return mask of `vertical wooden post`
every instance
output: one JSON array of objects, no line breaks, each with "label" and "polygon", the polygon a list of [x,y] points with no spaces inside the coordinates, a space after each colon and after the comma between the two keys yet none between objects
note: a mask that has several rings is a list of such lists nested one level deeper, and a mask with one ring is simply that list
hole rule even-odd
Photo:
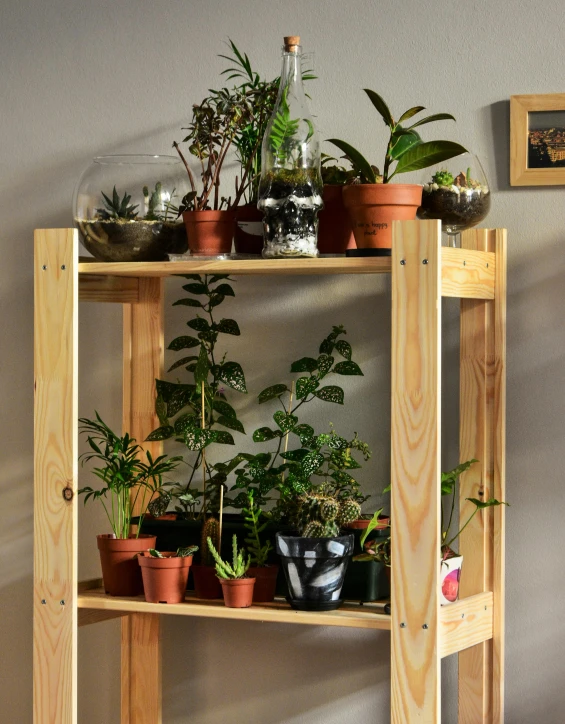
[{"label": "vertical wooden post", "polygon": [[[504,501],[505,336],[506,310],[506,242],[504,230],[475,229],[462,234],[462,249],[496,252],[495,299],[490,301],[461,299],[460,362],[460,460],[475,458],[480,461],[461,477],[460,520],[465,522],[475,507],[464,499],[470,497],[486,500],[493,497]],[[494,639],[462,651],[459,655],[459,724],[498,723],[503,722],[503,622],[504,600],[503,584],[504,532],[504,506],[479,512],[460,537],[459,551],[465,557],[460,593],[463,598],[488,590],[494,591]]]},{"label": "vertical wooden post", "polygon": [[76,594],[77,572],[77,547],[76,494],[77,490],[78,344],[78,275],[77,232],[71,229],[35,230],[35,329],[34,352],[35,379],[34,424],[35,453],[34,464],[34,574],[33,715],[35,724],[77,724],[77,617]]},{"label": "vertical wooden post", "polygon": [[438,221],[414,222],[393,222],[392,263],[392,416],[391,492],[392,560],[392,645],[391,724],[438,724],[441,720],[439,628],[440,519],[440,401],[441,369],[440,338],[441,332],[441,230]]},{"label": "vertical wooden post", "polygon": [[[123,427],[141,444],[150,432],[158,426],[158,420],[155,414],[155,394],[154,379],[161,376],[163,364],[163,284],[160,278],[141,278],[139,282],[139,303],[124,306]],[[122,620],[122,724],[161,724],[161,670],[160,625],[158,614],[132,614]],[[162,443],[147,443],[143,446],[157,456],[162,451]]]}]

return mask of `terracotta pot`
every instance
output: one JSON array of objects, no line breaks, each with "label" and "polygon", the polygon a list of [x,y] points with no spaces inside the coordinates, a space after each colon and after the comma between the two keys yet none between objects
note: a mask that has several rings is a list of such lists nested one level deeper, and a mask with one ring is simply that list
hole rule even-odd
[{"label": "terracotta pot", "polygon": [[355,242],[350,219],[344,204],[342,193],[344,185],[324,185],[323,192],[324,207],[318,214],[319,221],[317,246],[320,254],[344,254],[347,248],[355,248]]},{"label": "terracotta pot", "polygon": [[191,254],[212,255],[227,254],[231,253],[235,218],[235,211],[189,211],[182,213],[188,237],[188,244]]},{"label": "terracotta pot", "polygon": [[148,603],[180,603],[184,601],[189,571],[192,561],[192,556],[177,557],[175,552],[162,552],[163,558],[153,557],[148,551],[138,554],[138,561],[141,568],[145,598]]},{"label": "terracotta pot", "polygon": [[262,221],[263,215],[257,208],[256,204],[247,204],[236,208],[235,213],[235,221],[234,238],[235,252],[243,254],[251,254],[261,256],[263,245],[263,225]]},{"label": "terracotta pot", "polygon": [[152,535],[140,534],[138,538],[118,539],[112,534],[97,535],[98,548],[100,553],[104,589],[107,594],[114,596],[134,596],[142,594],[143,590],[141,571],[137,562],[137,554],[155,547],[156,543],[156,536]]},{"label": "terracotta pot", "polygon": [[268,565],[259,567],[250,567],[248,570],[248,575],[256,579],[253,594],[253,603],[261,603],[272,602],[275,596],[277,577],[279,569],[279,565]]},{"label": "terracotta pot", "polygon": [[348,212],[352,225],[358,249],[367,248],[390,249],[392,244],[392,220],[412,220],[416,218],[416,211],[421,204],[422,194],[422,187],[418,185],[389,183],[391,184],[357,184],[345,186],[343,190],[343,200]]},{"label": "terracotta pot", "polygon": [[211,600],[222,598],[222,591],[214,566],[192,565],[192,572],[194,581],[196,597],[200,599]]},{"label": "terracotta pot", "polygon": [[251,577],[237,579],[219,579],[223,594],[225,606],[232,608],[246,608],[251,606],[253,601],[253,592],[256,579]]},{"label": "terracotta pot", "polygon": [[[370,521],[369,519],[359,519],[344,526],[347,529],[358,530],[362,530],[366,529],[369,525]],[[381,530],[386,528],[389,524],[389,517],[382,517],[384,518],[379,518],[379,522],[373,530]]]}]

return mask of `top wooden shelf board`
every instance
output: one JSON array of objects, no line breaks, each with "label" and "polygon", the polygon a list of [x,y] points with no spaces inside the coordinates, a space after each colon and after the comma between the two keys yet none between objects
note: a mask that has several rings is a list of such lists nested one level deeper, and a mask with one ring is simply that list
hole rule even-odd
[{"label": "top wooden shelf board", "polygon": [[[368,257],[352,258],[333,258],[270,260],[192,260],[177,262],[106,263],[85,261],[79,263],[81,299],[89,301],[108,301],[135,302],[136,289],[134,280],[149,277],[169,277],[188,274],[271,275],[319,275],[392,273],[392,257],[372,258]],[[495,253],[442,247],[442,296],[451,297],[485,299],[494,299]]]}]

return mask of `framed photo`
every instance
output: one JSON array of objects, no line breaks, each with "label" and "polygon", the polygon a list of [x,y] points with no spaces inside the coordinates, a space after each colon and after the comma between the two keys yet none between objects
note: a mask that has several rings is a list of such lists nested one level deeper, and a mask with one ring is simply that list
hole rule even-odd
[{"label": "framed photo", "polygon": [[516,186],[565,185],[565,93],[560,94],[526,95],[515,95],[510,97],[510,184]]}]

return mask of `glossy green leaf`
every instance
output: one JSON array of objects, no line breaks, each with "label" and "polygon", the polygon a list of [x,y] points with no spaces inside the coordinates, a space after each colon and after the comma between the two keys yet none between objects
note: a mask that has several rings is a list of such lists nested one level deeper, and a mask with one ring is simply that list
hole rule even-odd
[{"label": "glossy green leaf", "polygon": [[465,148],[457,143],[449,141],[432,141],[419,144],[406,152],[400,158],[394,172],[390,177],[400,173],[406,173],[428,167],[442,162],[466,152]]},{"label": "glossy green leaf", "polygon": [[296,382],[296,399],[304,399],[309,394],[313,392],[319,385],[319,381],[314,377],[300,377]]},{"label": "glossy green leaf", "polygon": [[382,97],[374,91],[366,88],[364,90],[367,95],[387,126],[391,127],[395,125],[392,115],[386,103]]},{"label": "glossy green leaf", "polygon": [[288,414],[280,410],[279,410],[274,413],[273,418],[284,434],[289,431],[297,424],[298,418],[292,414]]},{"label": "glossy green leaf", "polygon": [[221,284],[213,290],[214,294],[220,294],[224,296],[230,296],[234,297],[235,295],[233,288],[228,284],[225,283]]},{"label": "glossy green leaf", "polygon": [[363,373],[360,368],[355,362],[351,361],[344,361],[336,364],[333,370],[335,373],[343,375],[356,375],[363,376]]},{"label": "glossy green leaf", "polygon": [[169,425],[167,426],[162,426],[158,428],[152,432],[147,436],[146,441],[159,441],[166,440],[170,438],[174,435],[174,428]]},{"label": "glossy green leaf", "polygon": [[170,372],[179,367],[187,365],[190,362],[194,361],[198,359],[198,357],[194,355],[186,357],[185,357],[179,360],[172,365],[168,370],[168,372]]},{"label": "glossy green leaf", "polygon": [[190,298],[185,298],[175,301],[172,306],[183,306],[198,307],[202,307],[202,304],[197,300]]},{"label": "glossy green leaf", "polygon": [[333,385],[331,386],[327,386],[319,389],[314,393],[316,397],[325,401],[332,402],[338,404],[343,404],[344,400],[344,394],[343,389],[338,386]]},{"label": "glossy green leaf", "polygon": [[425,109],[425,107],[421,106],[416,106],[409,109],[402,114],[397,123],[397,125],[401,124],[402,122],[411,118]]},{"label": "glossy green leaf", "polygon": [[187,322],[188,326],[197,331],[207,331],[210,327],[208,321],[202,318],[198,317]]},{"label": "glossy green leaf", "polygon": [[229,432],[221,430],[209,430],[208,432],[210,433],[209,438],[210,442],[221,444],[225,444],[234,445],[235,443],[233,437]]},{"label": "glossy green leaf", "polygon": [[173,392],[167,404],[167,411],[168,417],[173,417],[190,402],[191,397],[193,393],[188,389],[179,387],[178,389]]},{"label": "glossy green leaf", "polygon": [[214,308],[218,306],[223,302],[225,298],[224,295],[220,294],[212,294],[209,299],[209,304],[210,308]]},{"label": "glossy green leaf", "polygon": [[199,391],[201,383],[206,383],[208,378],[209,366],[208,354],[205,346],[201,344],[200,353],[194,371],[194,377],[197,388]]},{"label": "glossy green leaf", "polygon": [[366,181],[373,184],[377,182],[376,175],[371,165],[359,151],[346,142],[336,139],[328,139],[329,142],[337,146],[350,161],[356,172],[363,176]]},{"label": "glossy green leaf", "polygon": [[330,370],[334,362],[333,356],[325,354],[321,354],[318,358],[317,362],[319,374],[320,379],[324,377]]},{"label": "glossy green leaf", "polygon": [[230,361],[221,365],[218,375],[218,379],[237,391],[244,393],[247,393],[245,379],[243,371],[239,363]]},{"label": "glossy green leaf", "polygon": [[278,384],[272,386],[265,389],[259,394],[258,399],[258,403],[260,404],[270,400],[278,397],[288,391],[290,389],[284,384]]},{"label": "glossy green leaf", "polygon": [[200,421],[198,417],[193,414],[187,413],[180,416],[175,420],[174,425],[174,430],[176,435],[184,435],[186,431],[200,426]]},{"label": "glossy green leaf", "polygon": [[160,422],[161,426],[165,426],[169,425],[169,422],[167,414],[167,406],[162,396],[158,395],[156,398],[155,406],[155,410],[158,418]]},{"label": "glossy green leaf", "polygon": [[306,449],[302,448],[300,449],[292,450],[285,452],[279,454],[283,459],[288,460],[300,462],[308,455],[310,451]]},{"label": "glossy green leaf", "polygon": [[292,430],[293,433],[297,435],[300,439],[302,446],[310,443],[314,435],[314,428],[307,424],[303,423],[295,426]]},{"label": "glossy green leaf", "polygon": [[213,275],[208,282],[209,285],[212,284],[216,283],[217,281],[222,280],[229,279],[229,275],[227,274],[216,274],[218,275]]},{"label": "glossy green leaf", "polygon": [[241,422],[236,418],[220,415],[217,419],[216,422],[221,425],[228,428],[239,432],[245,435],[245,430]]},{"label": "glossy green leaf", "polygon": [[486,501],[481,501],[477,499],[473,498],[465,498],[470,502],[471,502],[479,509],[484,509],[490,507],[504,505],[509,505],[508,503],[501,501],[497,501],[499,500],[493,498]]},{"label": "glossy green leaf", "polygon": [[201,295],[207,293],[207,288],[205,284],[201,283],[191,283],[181,287],[186,291],[192,294]]},{"label": "glossy green leaf", "polygon": [[351,360],[352,350],[351,345],[347,341],[343,340],[336,341],[335,348],[337,349],[341,356],[348,360]]},{"label": "glossy green leaf", "polygon": [[232,319],[223,319],[218,323],[216,325],[216,329],[220,332],[236,336],[239,336],[241,333],[238,325],[236,321]]},{"label": "glossy green leaf", "polygon": [[185,431],[184,436],[184,442],[188,449],[194,451],[199,451],[206,447],[211,442],[210,435],[212,431],[208,429],[190,428]]},{"label": "glossy green leaf", "polygon": [[197,338],[189,336],[179,336],[170,343],[168,347],[169,350],[177,351],[194,347],[199,346],[200,342]]},{"label": "glossy green leaf", "polygon": [[212,406],[213,410],[226,417],[232,419],[237,419],[237,414],[233,407],[228,403],[222,400],[214,400]]},{"label": "glossy green leaf", "polygon": [[415,132],[407,132],[399,136],[390,150],[390,157],[396,161],[410,149],[417,145],[422,143],[421,137]]},{"label": "glossy green leaf", "polygon": [[422,119],[411,125],[408,129],[409,130],[425,124],[437,121],[444,120],[456,120],[454,116],[450,114],[446,113],[436,113],[438,114],[433,114]]},{"label": "glossy green leaf", "polygon": [[314,359],[309,357],[305,357],[292,363],[290,371],[292,373],[309,372],[314,372],[317,368],[317,361]]},{"label": "glossy green leaf", "polygon": [[304,475],[308,477],[318,471],[320,467],[324,461],[324,457],[322,454],[315,451],[310,451],[303,459],[301,464]]}]

